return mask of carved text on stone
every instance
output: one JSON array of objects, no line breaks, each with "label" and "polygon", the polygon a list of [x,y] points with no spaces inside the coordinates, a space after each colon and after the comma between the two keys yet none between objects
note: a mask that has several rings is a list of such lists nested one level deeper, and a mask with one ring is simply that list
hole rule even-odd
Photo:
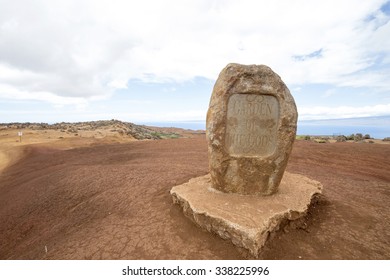
[{"label": "carved text on stone", "polygon": [[279,115],[279,104],[277,98],[271,95],[257,94],[233,94],[228,100],[226,132],[225,137],[225,146],[229,154],[233,156],[268,156],[272,155],[276,147],[277,127]]}]

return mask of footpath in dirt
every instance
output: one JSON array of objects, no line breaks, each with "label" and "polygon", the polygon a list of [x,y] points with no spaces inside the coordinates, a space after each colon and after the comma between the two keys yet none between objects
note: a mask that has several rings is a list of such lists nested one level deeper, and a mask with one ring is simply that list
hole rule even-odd
[{"label": "footpath in dirt", "polygon": [[[28,146],[21,160],[3,170],[0,176],[0,259],[242,259],[251,258],[243,250],[197,227],[183,215],[179,207],[173,204],[169,191],[174,186],[208,173],[207,145],[204,137],[189,138],[96,145],[66,150],[39,145]],[[354,143],[330,143],[322,144],[305,141],[296,141],[286,171],[302,174],[324,184],[323,196],[311,209],[306,222],[306,227],[278,232],[267,244],[259,258],[264,259],[390,259],[390,145]]]}]

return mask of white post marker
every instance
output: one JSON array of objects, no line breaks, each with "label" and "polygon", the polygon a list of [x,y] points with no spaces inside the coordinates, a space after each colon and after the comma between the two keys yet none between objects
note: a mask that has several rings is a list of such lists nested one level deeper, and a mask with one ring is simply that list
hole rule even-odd
[{"label": "white post marker", "polygon": [[20,131],[19,130],[18,135],[20,139],[20,142],[22,142],[22,137],[23,133],[24,132]]}]

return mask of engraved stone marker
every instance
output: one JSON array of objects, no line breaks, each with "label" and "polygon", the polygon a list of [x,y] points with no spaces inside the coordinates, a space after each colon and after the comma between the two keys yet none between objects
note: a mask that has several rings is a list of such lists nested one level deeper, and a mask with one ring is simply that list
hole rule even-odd
[{"label": "engraved stone marker", "polygon": [[229,64],[220,74],[213,90],[207,117],[207,134],[212,186],[217,189],[224,192],[246,194],[270,195],[276,192],[282,178],[296,134],[297,112],[295,103],[288,89],[278,75],[265,65],[249,65]]},{"label": "engraved stone marker", "polygon": [[207,134],[210,174],[192,179],[187,183],[172,187],[170,192],[175,203],[180,205],[185,215],[202,228],[214,233],[240,247],[248,249],[251,254],[257,257],[270,235],[288,224],[297,225],[306,214],[313,198],[322,192],[322,184],[302,175],[287,173],[283,174],[295,139],[297,116],[295,103],[288,89],[279,76],[268,67],[263,65],[248,65],[230,64],[222,70],[214,87],[207,116]]}]

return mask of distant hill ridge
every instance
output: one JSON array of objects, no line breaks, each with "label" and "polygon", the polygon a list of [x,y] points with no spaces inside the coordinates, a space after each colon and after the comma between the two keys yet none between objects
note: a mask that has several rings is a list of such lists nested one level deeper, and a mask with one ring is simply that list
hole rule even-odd
[{"label": "distant hill ridge", "polygon": [[59,130],[66,131],[72,133],[78,133],[78,131],[91,131],[99,129],[107,129],[111,131],[115,131],[122,135],[128,135],[133,137],[138,140],[149,139],[161,139],[160,135],[154,130],[145,126],[141,125],[137,125],[133,123],[128,122],[124,122],[117,120],[112,119],[112,120],[89,121],[87,122],[78,122],[72,123],[68,122],[64,122],[52,124],[44,123],[32,123],[28,122],[22,123],[0,123],[0,128],[7,129],[5,128],[16,129],[21,129],[44,130]]}]

